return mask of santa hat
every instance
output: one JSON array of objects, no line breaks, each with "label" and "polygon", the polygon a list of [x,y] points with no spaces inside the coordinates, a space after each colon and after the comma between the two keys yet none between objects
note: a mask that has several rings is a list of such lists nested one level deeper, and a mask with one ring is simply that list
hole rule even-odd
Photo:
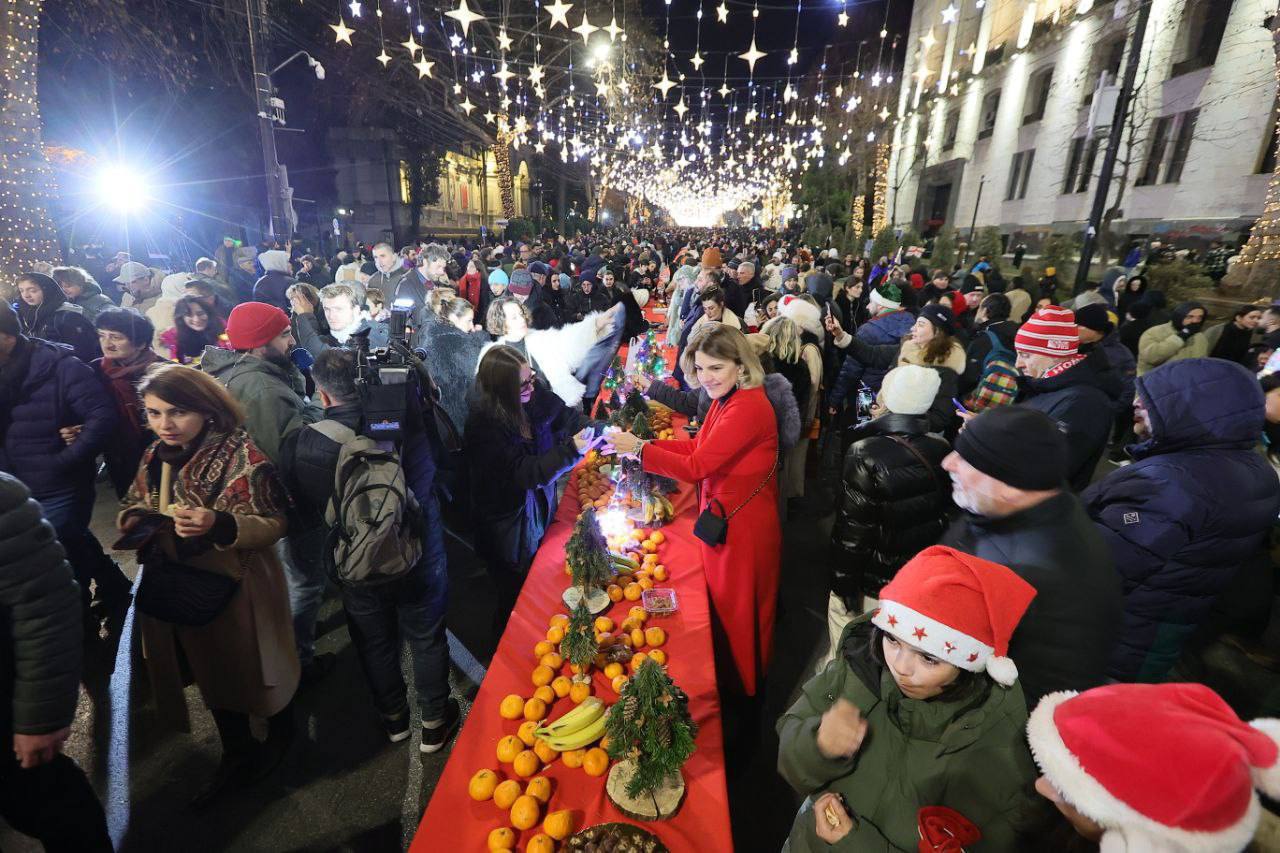
[{"label": "santa hat", "polygon": [[778,315],[794,321],[802,330],[810,333],[819,338],[824,335],[820,309],[810,302],[793,295],[785,295],[779,301]]},{"label": "santa hat", "polygon": [[1201,684],[1162,684],[1114,684],[1079,693],[1061,692],[1045,695],[1029,718],[1027,729],[1031,750],[1046,779],[1072,807],[1104,828],[1101,853],[1112,853],[1175,849],[1186,851],[1239,851],[1249,844],[1262,813],[1255,788],[1272,798],[1280,798],[1280,719],[1260,719],[1246,725],[1216,693]]},{"label": "santa hat", "polygon": [[896,310],[901,308],[901,289],[895,284],[883,284],[871,292],[869,300],[872,304],[888,310]]},{"label": "santa hat", "polygon": [[1010,687],[1017,679],[1017,668],[1007,655],[1011,635],[1037,591],[1030,584],[1004,566],[943,546],[930,546],[908,561],[880,592],[879,607],[871,621],[882,630],[937,659],[971,672],[986,672],[998,683]]},{"label": "santa hat", "polygon": [[1062,358],[1078,355],[1079,333],[1074,313],[1070,310],[1053,305],[1049,305],[1037,311],[1020,327],[1015,336],[1015,349],[1021,353],[1039,354]]}]

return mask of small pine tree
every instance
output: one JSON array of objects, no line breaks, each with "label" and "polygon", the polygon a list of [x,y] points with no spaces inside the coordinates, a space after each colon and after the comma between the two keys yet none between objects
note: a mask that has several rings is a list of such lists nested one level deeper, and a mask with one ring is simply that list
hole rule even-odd
[{"label": "small pine tree", "polygon": [[610,755],[616,760],[634,760],[635,771],[626,788],[627,795],[633,798],[656,792],[673,774],[677,773],[695,749],[694,740],[697,728],[689,713],[687,695],[676,686],[662,666],[652,660],[646,660],[623,688],[618,700],[610,709],[606,724]]},{"label": "small pine tree", "polygon": [[896,251],[898,243],[896,234],[892,228],[886,226],[877,233],[874,238],[871,251],[873,262],[878,261],[880,257],[887,257],[892,258]]},{"label": "small pine tree", "polygon": [[623,411],[628,423],[630,423],[638,416],[643,414],[647,417],[649,411],[648,404],[642,393],[637,390],[631,393],[627,398],[623,406]]},{"label": "small pine tree", "polygon": [[950,272],[957,259],[957,242],[955,229],[948,227],[941,229],[935,238],[930,259],[932,266],[943,269]]},{"label": "small pine tree", "polygon": [[975,260],[982,257],[987,257],[993,266],[999,267],[1003,254],[1003,244],[998,227],[988,226],[979,229],[973,244],[972,251]]},{"label": "small pine tree", "polygon": [[648,440],[655,438],[655,434],[651,428],[647,414],[641,413],[635,416],[631,425],[631,432],[638,438]]},{"label": "small pine tree", "polygon": [[567,660],[578,667],[580,672],[585,672],[599,649],[595,638],[593,618],[581,599],[572,612],[561,643],[561,654]]},{"label": "small pine tree", "polygon": [[604,587],[613,575],[607,545],[593,508],[589,506],[576,521],[574,530],[565,547],[566,559],[570,569],[573,585],[579,587],[585,596],[591,587]]}]

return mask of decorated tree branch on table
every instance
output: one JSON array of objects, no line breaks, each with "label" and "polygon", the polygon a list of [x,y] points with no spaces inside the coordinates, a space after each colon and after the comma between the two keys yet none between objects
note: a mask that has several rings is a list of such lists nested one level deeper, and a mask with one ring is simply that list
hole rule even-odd
[{"label": "decorated tree branch on table", "polygon": [[680,771],[694,750],[697,728],[689,712],[687,695],[676,686],[663,667],[653,660],[646,660],[624,686],[618,700],[610,709],[606,724],[610,756],[620,761],[611,772],[607,790],[612,800],[626,813],[636,818],[650,820],[667,818],[674,814],[683,796],[685,787]]},{"label": "decorated tree branch on table", "polygon": [[588,610],[581,600],[573,610],[561,644],[561,655],[575,667],[576,677],[588,678],[587,673],[590,665],[598,650],[598,644],[595,638],[592,613]]},{"label": "decorated tree branch on table", "polygon": [[596,516],[594,508],[588,507],[581,514],[565,547],[566,560],[568,564],[573,586],[563,594],[565,603],[572,608],[582,602],[591,613],[597,613],[609,606],[610,601],[604,588],[613,577],[614,573],[608,547]]}]

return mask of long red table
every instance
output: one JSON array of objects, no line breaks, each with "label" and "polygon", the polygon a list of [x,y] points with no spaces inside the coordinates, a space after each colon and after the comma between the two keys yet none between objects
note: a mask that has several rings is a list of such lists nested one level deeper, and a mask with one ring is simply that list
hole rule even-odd
[{"label": "long red table", "polygon": [[[509,816],[490,801],[474,802],[467,791],[470,778],[481,768],[496,770],[503,779],[521,778],[497,760],[496,745],[503,736],[517,734],[520,722],[501,719],[498,709],[502,698],[513,693],[529,698],[534,689],[530,676],[536,662],[532,649],[546,634],[552,614],[568,612],[560,597],[569,583],[564,571],[564,549],[577,515],[575,473],[532,566],[466,722],[459,735],[410,849],[415,853],[460,850],[484,850],[490,830],[510,825]],[[680,610],[670,617],[652,618],[648,624],[662,626],[667,633],[668,670],[675,683],[688,694],[691,715],[697,724],[696,750],[682,770],[688,792],[675,818],[640,825],[657,834],[671,851],[732,851],[718,694],[713,665],[709,606],[698,541],[692,536],[693,510],[692,487],[683,483],[674,500],[678,516],[662,530],[666,538],[659,554],[670,575],[662,586],[675,589]],[[542,812],[571,809],[576,830],[599,823],[620,821],[636,823],[620,813],[605,796],[605,777],[589,777],[582,768],[568,768],[558,759],[539,772],[553,781],[552,798]],[[602,673],[594,673],[592,694],[611,704],[617,697]],[[620,623],[635,603],[624,599],[603,613]],[[547,714],[553,720],[574,707],[569,698],[558,699]],[[517,834],[519,850],[542,828],[540,824]]]}]

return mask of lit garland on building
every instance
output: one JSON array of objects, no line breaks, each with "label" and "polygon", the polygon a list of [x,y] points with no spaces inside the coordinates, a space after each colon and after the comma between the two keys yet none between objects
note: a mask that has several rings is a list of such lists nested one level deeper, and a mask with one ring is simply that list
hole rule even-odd
[{"label": "lit garland on building", "polygon": [[0,29],[0,73],[6,80],[0,125],[0,281],[12,281],[19,273],[31,269],[35,261],[60,263],[61,255],[56,232],[47,209],[53,197],[53,175],[42,149],[37,84],[37,53],[40,0],[3,0],[6,22]]},{"label": "lit garland on building", "polygon": [[886,143],[878,146],[878,155],[874,175],[872,211],[872,233],[877,234],[888,225],[887,211],[888,181],[889,162],[892,146]]},{"label": "lit garland on building", "polygon": [[[1276,134],[1277,170],[1271,175],[1263,211],[1233,266],[1233,278],[1237,283],[1251,285],[1259,281],[1269,288],[1274,287],[1276,275],[1280,270],[1280,134]],[[1280,17],[1273,22],[1272,37],[1277,59],[1276,76],[1280,82]]]},{"label": "lit garland on building", "polygon": [[499,117],[496,141],[491,147],[494,156],[503,218],[510,219],[516,216],[513,179],[510,157],[510,148],[514,134],[508,124],[506,115]]}]

